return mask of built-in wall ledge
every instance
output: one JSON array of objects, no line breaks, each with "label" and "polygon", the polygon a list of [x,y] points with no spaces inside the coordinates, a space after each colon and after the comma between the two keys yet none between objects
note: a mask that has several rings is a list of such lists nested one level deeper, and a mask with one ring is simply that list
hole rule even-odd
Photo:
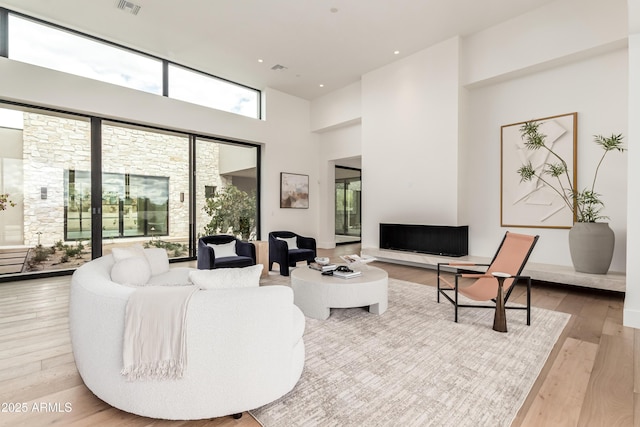
[{"label": "built-in wall ledge", "polygon": [[[622,272],[610,272],[605,275],[581,273],[577,272],[570,266],[564,266],[549,264],[534,263],[528,262],[522,274],[531,276],[534,280],[592,288],[620,292],[626,292],[626,274]],[[475,256],[449,257],[410,252],[372,248],[361,248],[362,255],[372,256],[383,262],[388,262],[412,265],[435,269],[438,263],[451,262],[489,263],[492,258]]]}]

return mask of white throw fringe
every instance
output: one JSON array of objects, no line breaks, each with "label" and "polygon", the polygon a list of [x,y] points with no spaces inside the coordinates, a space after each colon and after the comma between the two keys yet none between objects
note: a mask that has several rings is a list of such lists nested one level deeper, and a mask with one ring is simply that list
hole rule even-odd
[{"label": "white throw fringe", "polygon": [[179,379],[183,377],[185,368],[185,364],[183,360],[178,361],[172,360],[164,360],[150,363],[140,363],[136,365],[129,365],[122,369],[121,374],[125,376],[128,381],[145,380],[166,380]]}]

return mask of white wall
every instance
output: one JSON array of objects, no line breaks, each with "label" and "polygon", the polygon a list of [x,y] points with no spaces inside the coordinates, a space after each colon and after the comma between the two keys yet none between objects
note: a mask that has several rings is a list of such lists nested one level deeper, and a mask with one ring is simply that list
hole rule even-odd
[{"label": "white wall", "polygon": [[[497,239],[505,231],[500,226],[500,127],[511,123],[569,113],[578,112],[578,189],[590,186],[596,166],[603,152],[593,141],[593,134],[609,135],[621,133],[627,136],[627,51],[624,49],[582,61],[473,90],[468,91],[468,121],[466,125],[468,136],[461,148],[467,160],[467,175],[463,184],[470,202],[466,205],[470,228],[470,252],[474,254],[490,254],[495,250]],[[627,185],[626,181],[627,155],[614,152],[608,154],[600,169],[596,190],[603,195],[606,207],[603,213],[610,217],[610,225],[616,234],[616,244],[611,271],[625,271],[627,221],[626,204]],[[568,244],[568,229],[517,228],[512,231],[541,235],[530,261],[571,266]],[[511,179],[519,180],[516,170],[521,165],[512,165]]]},{"label": "white wall", "polygon": [[575,60],[579,57],[596,53],[603,50],[611,50],[612,46],[626,45],[626,0],[559,0],[465,38],[462,80],[464,86],[500,79],[503,75],[523,72],[533,72],[552,64]]},{"label": "white wall", "polygon": [[[123,120],[173,129],[263,144],[262,197],[262,239],[270,231],[284,228],[308,235],[317,235],[319,196],[317,187],[318,173],[316,136],[310,133],[309,102],[268,88],[264,92],[268,109],[268,120],[264,121],[249,118],[93,80],[75,76],[3,58],[0,58],[0,98],[6,100]],[[309,209],[279,209],[279,179],[280,172],[292,172],[310,175],[311,197]]]},{"label": "white wall", "polygon": [[220,144],[219,151],[219,170],[220,174],[227,174],[239,171],[255,168],[257,164],[257,156],[255,150],[244,146],[225,144]]},{"label": "white wall", "polygon": [[[262,239],[266,240],[268,231],[287,230],[303,235],[317,238],[318,232],[319,211],[322,207],[319,187],[318,136],[309,132],[309,102],[305,100],[275,91],[270,91],[267,96],[269,131],[264,134],[264,148],[262,162],[262,187],[263,191],[261,203],[262,209]],[[280,172],[309,175],[309,209],[279,208]]]},{"label": "white wall", "polygon": [[311,130],[317,134],[318,148],[320,207],[318,247],[327,248],[335,247],[335,166],[337,160],[342,164],[352,161],[360,165],[360,157],[362,153],[361,140],[361,83],[357,82],[346,87],[330,93],[311,102]]},{"label": "white wall", "polygon": [[387,222],[458,225],[457,195],[458,163],[458,100],[459,38],[454,38],[362,76],[362,148],[363,214],[362,247],[378,247],[379,223]]},{"label": "white wall", "polygon": [[638,196],[640,192],[640,168],[636,167],[640,164],[640,123],[638,119],[640,115],[640,0],[629,0],[629,71],[628,135],[629,147],[628,156],[629,164],[633,166],[628,169],[628,218],[632,219],[628,224],[627,269],[627,288],[624,313],[624,325],[640,329],[640,262],[640,220],[640,200]]},{"label": "white wall", "polygon": [[[361,85],[362,160],[363,174],[363,247],[378,247],[378,223],[388,221],[459,225],[470,224],[470,249],[472,254],[488,256],[495,252],[496,239],[505,232],[500,226],[499,160],[500,126],[525,120],[578,111],[579,150],[578,183],[585,186],[590,181],[601,151],[591,142],[594,134],[627,133],[626,0],[560,0],[458,41],[450,40],[362,76]],[[610,153],[601,170],[597,190],[603,194],[617,241],[611,270],[624,271],[626,266],[626,154]],[[313,102],[312,121],[318,127],[330,128],[355,116],[356,99],[349,102],[346,95],[357,98],[358,94],[352,87]],[[542,229],[518,229],[543,236],[531,261],[570,265],[566,230]]]},{"label": "white wall", "polygon": [[[461,151],[464,179],[464,193],[469,201],[460,203],[470,224],[470,252],[479,255],[490,255],[495,245],[489,237],[503,231],[500,227],[499,160],[500,126],[533,119],[578,111],[578,188],[589,185],[601,151],[592,142],[592,134],[627,133],[627,28],[626,0],[560,0],[462,39],[462,83],[465,87],[465,137]],[[626,266],[626,185],[627,155],[610,152],[601,170],[596,190],[603,195],[611,225],[616,233],[616,245],[611,271],[624,271]],[[537,229],[519,229],[541,235],[539,242],[531,258],[535,262],[571,265],[566,230]],[[474,206],[485,206],[475,211]]]},{"label": "white wall", "polygon": [[358,123],[361,117],[361,86],[360,81],[333,92],[312,101],[311,108],[311,130],[314,132],[321,132],[341,126]]},{"label": "white wall", "polygon": [[[360,124],[354,124],[349,126],[342,126],[320,134],[318,138],[319,150],[318,161],[320,169],[319,174],[320,197],[319,238],[317,243],[318,247],[327,248],[335,247],[335,166],[337,160],[359,157],[362,151],[361,144],[362,137]],[[363,182],[363,187],[367,186]]]}]

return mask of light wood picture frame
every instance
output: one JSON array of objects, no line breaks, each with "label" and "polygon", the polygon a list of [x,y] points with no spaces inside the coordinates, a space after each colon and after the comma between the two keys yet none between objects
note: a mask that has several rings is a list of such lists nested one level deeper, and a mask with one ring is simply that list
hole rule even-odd
[{"label": "light wood picture frame", "polygon": [[[546,163],[557,163],[558,159],[546,149],[528,150],[521,135],[521,127],[527,122],[538,122],[540,132],[546,136],[545,144],[566,162],[572,187],[577,189],[577,113],[570,113],[501,126],[501,144],[500,179],[501,227],[562,228],[571,228],[575,220],[575,214],[556,192],[539,179],[523,182],[518,172],[520,167],[530,162],[539,176]],[[563,178],[562,187],[570,187],[567,178]],[[548,181],[556,179],[549,176],[543,176]]]},{"label": "light wood picture frame", "polygon": [[281,172],[280,189],[280,208],[288,208],[305,209],[309,208],[309,176],[300,174]]}]

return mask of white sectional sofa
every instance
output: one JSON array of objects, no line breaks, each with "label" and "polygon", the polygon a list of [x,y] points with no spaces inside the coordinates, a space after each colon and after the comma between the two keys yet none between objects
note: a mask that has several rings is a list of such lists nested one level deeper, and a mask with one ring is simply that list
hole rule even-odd
[{"label": "white sectional sofa", "polygon": [[[180,420],[211,418],[234,414],[259,407],[277,399],[291,390],[300,378],[303,369],[305,354],[303,335],[305,319],[302,313],[293,303],[293,290],[284,286],[269,286],[195,291],[187,308],[187,367],[182,379],[129,381],[120,373],[123,367],[123,336],[126,304],[129,296],[137,288],[116,283],[111,278],[111,271],[115,261],[111,254],[87,263],[78,269],[72,276],[69,319],[73,351],[78,370],[87,387],[98,397],[109,404],[124,411],[153,418]],[[187,284],[191,268],[173,268],[149,279],[148,284],[165,285]]]}]

